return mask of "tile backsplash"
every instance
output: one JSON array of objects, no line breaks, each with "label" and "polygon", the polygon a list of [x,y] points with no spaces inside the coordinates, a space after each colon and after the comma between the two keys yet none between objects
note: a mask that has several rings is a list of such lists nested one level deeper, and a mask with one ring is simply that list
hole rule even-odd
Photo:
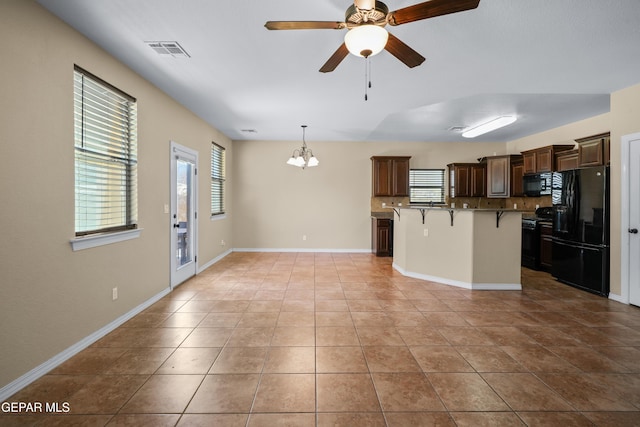
[{"label": "tile backsplash", "polygon": [[480,197],[466,198],[462,197],[454,198],[447,197],[447,204],[449,207],[451,203],[455,203],[457,207],[462,207],[466,202],[469,206],[469,208],[482,209],[500,208],[507,209],[513,209],[514,204],[517,205],[517,209],[524,210],[534,211],[537,205],[540,207],[552,206],[551,196],[544,196],[542,197],[522,197],[500,198],[490,198]]},{"label": "tile backsplash", "polygon": [[371,212],[383,212],[386,210],[382,206],[383,203],[386,203],[387,207],[396,206],[400,203],[405,206],[409,204],[409,197],[371,197]]}]

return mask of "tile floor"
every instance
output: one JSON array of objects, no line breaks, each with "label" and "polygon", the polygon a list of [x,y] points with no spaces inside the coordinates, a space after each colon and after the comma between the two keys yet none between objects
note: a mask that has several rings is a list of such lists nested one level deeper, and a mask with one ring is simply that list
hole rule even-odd
[{"label": "tile floor", "polygon": [[70,414],[42,416],[0,416],[1,426],[21,425],[284,426],[617,426],[640,426],[640,309],[618,303],[559,284],[544,273],[523,269],[523,291],[471,291],[403,277],[391,268],[391,259],[362,254],[289,253],[233,253],[206,271],[177,288],[171,294],[17,394],[8,401],[69,403]]}]

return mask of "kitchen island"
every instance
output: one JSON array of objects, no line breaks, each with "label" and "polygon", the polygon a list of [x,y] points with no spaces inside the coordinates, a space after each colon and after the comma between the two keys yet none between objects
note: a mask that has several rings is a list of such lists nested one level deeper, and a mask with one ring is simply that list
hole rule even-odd
[{"label": "kitchen island", "polygon": [[394,242],[393,267],[403,275],[469,289],[496,290],[521,290],[521,229],[522,211],[507,209],[462,209],[438,207],[409,207],[394,207]]}]

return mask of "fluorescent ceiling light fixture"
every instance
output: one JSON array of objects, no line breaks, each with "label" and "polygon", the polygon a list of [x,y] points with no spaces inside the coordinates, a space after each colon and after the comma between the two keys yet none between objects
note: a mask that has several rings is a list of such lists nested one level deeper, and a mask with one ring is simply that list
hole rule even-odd
[{"label": "fluorescent ceiling light fixture", "polygon": [[346,34],[344,40],[348,50],[354,55],[367,58],[380,52],[385,48],[388,38],[388,33],[386,29],[377,25],[369,24],[360,25],[349,30]]},{"label": "fluorescent ceiling light fixture", "polygon": [[514,123],[518,119],[515,115],[513,116],[501,116],[467,130],[461,134],[466,138],[473,138],[478,136],[492,131]]}]

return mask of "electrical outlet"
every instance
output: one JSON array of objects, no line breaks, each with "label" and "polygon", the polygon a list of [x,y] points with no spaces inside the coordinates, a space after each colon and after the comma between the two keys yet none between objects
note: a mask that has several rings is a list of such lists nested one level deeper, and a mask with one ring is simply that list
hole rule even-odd
[{"label": "electrical outlet", "polygon": [[303,241],[306,241],[307,239],[307,235],[303,235],[302,238]]},{"label": "electrical outlet", "polygon": [[119,288],[115,287],[113,288],[112,289],[112,300],[114,301],[118,299],[118,289]]},{"label": "electrical outlet", "polygon": [[224,247],[226,244],[225,240],[221,240],[221,241],[220,245]]},{"label": "electrical outlet", "polygon": [[426,227],[423,232],[424,236],[424,237],[428,237],[429,233],[429,231]]}]

